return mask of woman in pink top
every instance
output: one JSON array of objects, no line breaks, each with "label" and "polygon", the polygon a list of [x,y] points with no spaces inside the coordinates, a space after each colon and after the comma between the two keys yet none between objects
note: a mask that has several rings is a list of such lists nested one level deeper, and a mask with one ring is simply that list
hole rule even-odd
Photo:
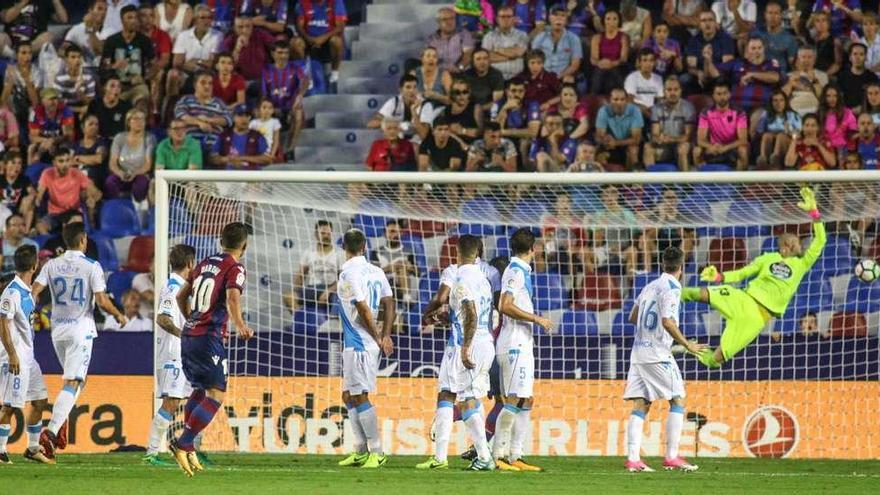
[{"label": "woman in pink top", "polygon": [[823,130],[823,136],[826,142],[838,152],[838,163],[842,163],[845,150],[849,136],[857,130],[857,121],[852,111],[844,105],[838,88],[828,84],[822,91],[819,103],[819,117]]},{"label": "woman in pink top", "polygon": [[595,34],[591,41],[590,60],[593,67],[590,89],[593,94],[608,95],[613,88],[622,86],[624,77],[623,70],[629,56],[630,42],[628,36],[620,30],[620,14],[613,10],[607,10],[603,18],[604,33]]},{"label": "woman in pink top", "polygon": [[560,103],[549,108],[548,113],[559,113],[563,119],[563,127],[566,137],[577,140],[586,136],[589,129],[589,111],[588,107],[585,103],[579,102],[576,87],[572,84],[564,84],[560,93]]}]

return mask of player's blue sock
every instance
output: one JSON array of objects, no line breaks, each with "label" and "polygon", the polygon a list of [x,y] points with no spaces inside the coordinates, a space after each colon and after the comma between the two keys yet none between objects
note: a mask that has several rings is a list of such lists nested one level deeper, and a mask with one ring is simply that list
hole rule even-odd
[{"label": "player's blue sock", "polygon": [[180,447],[184,450],[190,451],[194,450],[193,442],[196,436],[209,425],[217,411],[219,410],[221,403],[210,397],[206,397],[191,413],[184,430],[178,441]]},{"label": "player's blue sock", "polygon": [[65,385],[59,393],[53,405],[52,412],[52,416],[48,428],[53,434],[57,434],[61,427],[67,419],[70,412],[75,404],[77,393],[76,387]]},{"label": "player's blue sock", "polygon": [[496,426],[497,420],[504,406],[502,401],[499,400],[494,403],[493,407],[490,411],[486,418],[486,435],[487,441],[492,439],[496,432]]},{"label": "player's blue sock", "polygon": [[666,430],[666,459],[676,459],[679,455],[679,444],[685,416],[685,410],[683,406],[679,405],[672,405],[667,419]]},{"label": "player's blue sock", "polygon": [[28,450],[35,450],[39,448],[39,438],[41,433],[42,427],[42,422],[39,422],[33,425],[29,425],[26,427],[28,442]]},{"label": "player's blue sock", "polygon": [[11,434],[11,424],[0,425],[0,453],[5,453],[8,439]]},{"label": "player's blue sock", "polygon": [[370,402],[365,402],[356,407],[358,419],[362,427],[367,440],[368,447],[371,454],[383,454],[383,452],[378,430],[378,420],[375,409]]}]

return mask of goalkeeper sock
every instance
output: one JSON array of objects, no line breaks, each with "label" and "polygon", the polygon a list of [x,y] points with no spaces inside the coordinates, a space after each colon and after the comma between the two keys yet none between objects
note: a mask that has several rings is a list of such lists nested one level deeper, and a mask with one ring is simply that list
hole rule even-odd
[{"label": "goalkeeper sock", "polygon": [[483,460],[487,460],[491,459],[491,454],[488,448],[488,443],[485,437],[485,420],[479,403],[477,406],[462,413],[462,418],[468,429],[472,441],[476,450],[479,459]]},{"label": "goalkeeper sock", "polygon": [[383,454],[381,442],[378,431],[378,420],[375,409],[370,402],[366,402],[356,407],[358,419],[363,430],[371,454]]},{"label": "goalkeeper sock", "polygon": [[530,420],[531,408],[520,408],[516,416],[511,439],[509,460],[514,461],[523,457],[523,446],[526,439],[530,436],[531,430],[531,422]]},{"label": "goalkeeper sock", "polygon": [[453,404],[448,401],[439,401],[437,407],[435,414],[435,424],[434,429],[435,437],[434,456],[437,461],[442,462],[446,462],[448,455],[448,447],[453,426]]},{"label": "goalkeeper sock", "polygon": [[346,404],[349,421],[352,430],[353,438],[353,447],[355,452],[359,453],[363,453],[367,452],[366,436],[360,422],[358,412],[353,404]]},{"label": "goalkeeper sock", "polygon": [[509,455],[512,432],[517,416],[520,411],[517,407],[510,404],[506,404],[498,416],[495,429],[495,439],[493,447],[493,457],[496,459],[505,458]]},{"label": "goalkeeper sock", "polygon": [[682,292],[681,300],[684,302],[700,301],[701,288],[697,287],[683,287]]},{"label": "goalkeeper sock", "polygon": [[173,419],[173,414],[160,407],[153,419],[149,436],[149,444],[147,450],[147,455],[158,454],[158,453],[165,438],[169,427]]},{"label": "goalkeeper sock", "polygon": [[36,451],[39,449],[39,440],[42,428],[42,422],[39,422],[33,425],[29,425],[26,427],[28,443],[27,450]]},{"label": "goalkeeper sock", "polygon": [[638,410],[633,410],[630,416],[627,429],[627,452],[628,460],[632,462],[636,462],[640,460],[640,452],[643,434],[643,428],[645,413]]},{"label": "goalkeeper sock", "polygon": [[53,405],[52,412],[52,416],[48,428],[53,434],[57,434],[63,424],[67,419],[75,403],[77,392],[76,388],[69,385],[65,385],[59,393]]},{"label": "goalkeeper sock", "polygon": [[210,424],[222,404],[211,397],[206,397],[190,414],[189,419],[186,423],[185,428],[178,441],[181,448],[186,451],[194,451],[194,438]]},{"label": "goalkeeper sock", "polygon": [[11,434],[11,424],[4,424],[0,426],[0,453],[6,453],[7,449],[7,445],[8,439]]},{"label": "goalkeeper sock", "polygon": [[679,455],[679,443],[684,420],[685,411],[683,406],[677,405],[672,405],[667,418],[666,429],[666,459],[676,459]]},{"label": "goalkeeper sock", "polygon": [[497,430],[497,420],[504,406],[503,402],[499,400],[496,400],[486,419],[486,435],[487,441],[492,439],[495,434]]}]

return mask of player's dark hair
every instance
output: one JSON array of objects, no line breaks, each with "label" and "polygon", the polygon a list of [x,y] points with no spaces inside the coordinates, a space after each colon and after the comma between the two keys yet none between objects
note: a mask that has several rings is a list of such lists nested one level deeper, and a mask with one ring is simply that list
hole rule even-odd
[{"label": "player's dark hair", "polygon": [[80,243],[86,234],[85,225],[81,222],[73,222],[63,226],[62,236],[65,246],[68,250],[77,248]]},{"label": "player's dark hair", "polygon": [[484,125],[484,133],[489,132],[499,132],[501,131],[501,127],[499,123],[495,122],[489,122]]},{"label": "player's dark hair", "polygon": [[169,260],[172,270],[176,271],[184,269],[192,262],[194,262],[196,253],[194,247],[184,244],[176,244],[170,251],[169,256]]},{"label": "player's dark hair", "polygon": [[684,252],[679,248],[675,246],[669,246],[662,252],[662,264],[664,272],[669,273],[674,273],[680,269],[684,261]]},{"label": "player's dark hair", "polygon": [[328,226],[332,231],[333,225],[331,221],[322,219],[316,222],[315,227],[315,231],[319,230],[321,227]]},{"label": "player's dark hair", "polygon": [[461,236],[458,241],[457,248],[459,257],[466,259],[475,259],[479,253],[481,242],[480,238],[476,236],[466,234]]},{"label": "player's dark hair", "polygon": [[14,257],[14,268],[16,272],[21,273],[29,271],[35,268],[37,261],[37,248],[32,245],[22,245],[15,250]]},{"label": "player's dark hair", "polygon": [[366,245],[366,237],[363,231],[353,228],[345,233],[343,237],[343,248],[348,254],[357,255],[363,252]]},{"label": "player's dark hair", "polygon": [[523,255],[528,253],[533,247],[535,243],[535,234],[528,228],[520,228],[511,236],[510,243],[511,252],[515,255]]},{"label": "player's dark hair", "polygon": [[249,231],[248,227],[244,223],[238,222],[234,222],[226,225],[223,229],[221,236],[221,247],[228,249],[242,249],[246,244]]}]

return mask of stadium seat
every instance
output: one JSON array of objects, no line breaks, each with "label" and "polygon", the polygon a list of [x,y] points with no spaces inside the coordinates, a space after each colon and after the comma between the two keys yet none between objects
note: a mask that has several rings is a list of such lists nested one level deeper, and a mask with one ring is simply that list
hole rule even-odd
[{"label": "stadium seat", "polygon": [[612,324],[611,333],[612,336],[627,336],[634,335],[636,331],[636,326],[629,322],[629,314],[630,310],[620,310],[615,316]]},{"label": "stadium seat", "polygon": [[184,202],[178,199],[172,199],[169,206],[170,235],[174,236],[183,235],[188,235],[191,230],[191,218]]},{"label": "stadium seat", "polygon": [[547,212],[548,209],[545,203],[538,201],[524,201],[519,203],[518,203],[514,211],[514,215],[513,220],[518,223],[529,224],[540,224],[543,217]]},{"label": "stadium seat", "polygon": [[593,311],[602,311],[610,309],[619,309],[622,304],[618,277],[605,274],[589,274],[584,276],[582,288],[579,292],[579,296],[575,302],[576,306],[582,308]]},{"label": "stadium seat", "polygon": [[562,335],[598,335],[598,325],[594,314],[590,312],[581,310],[570,310],[563,313],[558,332]]},{"label": "stadium seat", "polygon": [[421,276],[419,280],[419,300],[422,305],[427,304],[437,292],[439,288],[440,274],[441,272],[437,270],[431,270]]},{"label": "stadium seat", "polygon": [[829,326],[829,333],[831,337],[866,337],[868,334],[867,322],[864,314],[857,312],[836,312],[832,317]]},{"label": "stadium seat", "polygon": [[122,271],[115,271],[111,273],[107,279],[107,290],[113,297],[117,303],[121,304],[124,292],[132,287],[132,282],[137,273],[133,271],[124,270]]},{"label": "stadium seat", "polygon": [[495,250],[495,256],[504,257],[510,258],[511,255],[508,236],[499,236],[497,238]]},{"label": "stadium seat", "polygon": [[139,216],[135,209],[134,205],[130,199],[111,199],[103,202],[100,212],[101,227],[100,232],[103,235],[116,238],[133,235],[139,235],[141,231],[141,226]]},{"label": "stadium seat", "polygon": [[636,274],[633,278],[632,288],[632,292],[630,295],[630,299],[635,299],[648,284],[659,277],[661,274],[658,272],[652,272],[650,273],[640,273]]},{"label": "stadium seat", "polygon": [[727,212],[727,221],[735,226],[723,227],[720,232],[720,237],[750,237],[770,234],[770,227],[766,225],[754,225],[762,222],[765,207],[763,203],[759,201],[754,200],[750,201],[741,201],[733,202]]},{"label": "stadium seat", "polygon": [[657,163],[653,165],[646,166],[646,172],[678,172],[678,166],[674,163]]},{"label": "stadium seat", "polygon": [[732,171],[732,167],[730,165],[721,163],[705,163],[699,167],[699,172],[728,172]]},{"label": "stadium seat", "polygon": [[562,280],[562,276],[554,273],[541,272],[543,273],[532,273],[532,282],[534,289],[534,298],[537,311],[546,311],[564,309],[568,307],[568,295]]},{"label": "stadium seat", "polygon": [[217,252],[219,247],[218,238],[213,236],[205,236],[189,235],[184,239],[184,243],[193,247],[196,251],[196,259],[200,260]]},{"label": "stadium seat", "polygon": [[141,231],[141,235],[148,236],[153,236],[155,233],[155,207],[151,207],[147,212],[147,216],[145,220],[145,225]]},{"label": "stadium seat", "polygon": [[424,244],[421,237],[419,236],[408,233],[403,233],[400,239],[404,249],[413,253],[415,265],[419,274],[423,274],[428,271],[427,260]]},{"label": "stadium seat", "polygon": [[404,228],[403,231],[419,236],[423,239],[429,238],[446,233],[446,223],[434,220],[418,219],[408,219]]},{"label": "stadium seat", "polygon": [[703,314],[709,311],[710,307],[705,304],[697,302],[687,302],[682,304],[681,309],[681,329],[686,337],[703,337],[708,335],[707,331],[704,325],[703,318]]},{"label": "stadium seat", "polygon": [[449,236],[443,243],[440,250],[439,261],[440,266],[439,267],[441,271],[451,264],[457,263],[457,248],[458,236]]},{"label": "stadium seat", "polygon": [[385,228],[386,224],[391,217],[379,213],[392,212],[394,206],[383,200],[368,200],[362,201],[358,209],[369,213],[358,213],[352,219],[352,226],[363,231],[366,237],[371,238],[380,237],[384,236]]},{"label": "stadium seat", "polygon": [[686,97],[686,98],[694,107],[695,115],[699,116],[701,112],[705,109],[709,108],[714,105],[714,101],[712,100],[711,96],[704,94],[693,94]]},{"label": "stadium seat", "polygon": [[776,236],[772,236],[765,239],[762,244],[761,249],[761,254],[778,251],[778,239]]},{"label": "stadium seat", "polygon": [[139,272],[148,272],[152,270],[152,263],[154,256],[154,237],[148,236],[138,236],[133,239],[129,248],[128,259],[123,269]]},{"label": "stadium seat", "polygon": [[119,268],[119,263],[114,243],[112,238],[101,235],[92,235],[90,238],[94,241],[97,247],[99,257],[99,261],[104,271],[113,272],[117,271]]},{"label": "stadium seat", "polygon": [[318,327],[328,319],[327,313],[323,310],[311,308],[297,310],[293,316],[293,322],[294,332],[300,334],[313,334],[317,332]]},{"label": "stadium seat", "polygon": [[[836,276],[850,272],[855,264],[852,255],[852,248],[849,239],[845,237],[829,236],[822,254],[817,262],[817,265],[821,264],[821,268],[826,276]],[[805,242],[804,249],[808,248]]]},{"label": "stadium seat", "polygon": [[499,233],[495,224],[470,223],[479,220],[493,219],[497,220],[500,216],[497,211],[494,201],[488,198],[477,198],[463,202],[461,207],[460,214],[463,220],[458,227],[458,235],[464,235],[468,234],[483,237],[493,235]]},{"label": "stadium seat", "polygon": [[711,240],[709,247],[708,263],[717,267],[720,272],[732,270],[740,268],[746,265],[748,261],[747,249],[744,240],[740,238],[716,238]]},{"label": "stadium seat", "polygon": [[872,313],[870,312],[880,311],[880,282],[866,283],[860,281],[856,276],[850,278],[847,290],[845,302],[842,309],[849,312]]}]

